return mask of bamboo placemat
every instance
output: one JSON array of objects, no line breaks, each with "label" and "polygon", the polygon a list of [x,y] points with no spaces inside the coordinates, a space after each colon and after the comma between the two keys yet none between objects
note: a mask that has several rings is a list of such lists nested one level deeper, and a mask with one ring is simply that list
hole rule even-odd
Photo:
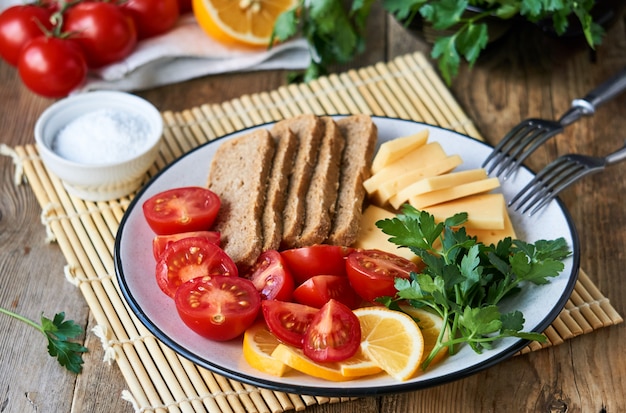
[{"label": "bamboo placemat", "polygon": [[[129,401],[137,412],[164,411],[227,413],[302,411],[309,405],[340,402],[345,399],[289,394],[262,389],[226,378],[199,367],[175,353],[151,335],[128,307],[122,297],[115,278],[113,257],[114,239],[121,219],[132,197],[106,202],[87,202],[68,195],[59,179],[46,170],[33,144],[10,150],[4,146],[4,152],[13,155],[16,166],[16,183],[24,173],[42,208],[42,219],[48,239],[57,242],[67,261],[65,271],[67,279],[78,287],[84,296],[98,324],[93,332],[101,338],[107,361],[116,360],[129,388],[121,396]],[[164,112],[164,143],[158,160],[147,175],[146,180],[167,164],[198,145],[233,131],[303,113],[334,114],[364,113],[415,120],[448,128],[481,139],[480,135],[423,55],[417,53],[399,57],[392,61],[322,78],[310,83],[286,86],[273,91],[245,96],[220,104],[207,104],[180,112]],[[575,290],[563,311],[545,333],[549,341],[545,344],[533,343],[519,353],[524,353],[561,343],[565,340],[624,321],[585,272],[581,271]]]}]

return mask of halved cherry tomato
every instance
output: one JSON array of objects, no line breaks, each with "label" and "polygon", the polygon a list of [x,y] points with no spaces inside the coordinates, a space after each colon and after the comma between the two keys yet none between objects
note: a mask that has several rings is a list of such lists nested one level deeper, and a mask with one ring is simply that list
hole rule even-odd
[{"label": "halved cherry tomato", "polygon": [[262,299],[278,300],[283,301],[290,301],[294,290],[294,280],[283,259],[279,252],[274,250],[268,250],[261,254],[254,265],[245,277],[251,280],[260,294]]},{"label": "halved cherry tomato", "polygon": [[356,308],[362,301],[361,297],[355,292],[346,276],[328,275],[317,275],[310,278],[296,288],[293,293],[293,297],[296,302],[317,308],[324,306],[330,299],[334,299],[342,303],[352,309]]},{"label": "halved cherry tomato", "polygon": [[184,232],[209,230],[218,214],[221,202],[217,194],[206,188],[200,187],[182,187],[164,191],[153,196],[143,203],[143,209],[144,215],[148,224],[157,235],[167,235]]},{"label": "halved cherry tomato", "polygon": [[346,275],[345,262],[345,258],[354,248],[339,246],[321,244],[311,246],[291,249],[282,251],[281,253],[291,271],[297,285],[302,283],[311,277],[317,275]]},{"label": "halved cherry tomato", "polygon": [[221,237],[220,233],[216,231],[194,231],[190,232],[187,232],[169,235],[156,235],[153,240],[153,254],[156,260],[160,258],[168,245],[173,242],[181,239],[193,237],[198,237],[205,238],[211,242],[219,246],[220,245]]},{"label": "halved cherry tomato", "polygon": [[170,244],[156,264],[156,276],[158,284],[162,291],[171,297],[175,296],[176,291],[180,285],[187,281],[198,277],[218,275],[238,277],[237,267],[231,258],[218,246],[204,238],[194,237],[179,240]]},{"label": "halved cherry tomato", "polygon": [[306,331],[309,325],[319,310],[315,308],[296,303],[273,300],[262,300],[261,307],[265,321],[270,331],[281,341],[302,349],[302,342]]},{"label": "halved cherry tomato", "polygon": [[260,309],[260,297],[254,286],[250,281],[240,277],[216,276],[197,277],[182,284],[175,295],[175,304],[180,317],[187,326],[200,335],[213,340],[224,341],[232,339],[240,335],[255,321]]},{"label": "halved cherry tomato", "polygon": [[314,361],[321,362],[332,362],[344,360],[354,355],[360,346],[361,340],[361,331],[359,319],[348,307],[333,299],[332,299],[322,307],[310,324],[305,333],[303,344],[303,350],[304,354]]},{"label": "halved cherry tomato", "polygon": [[418,272],[419,268],[415,263],[407,259],[394,254],[374,249],[368,250],[356,250],[347,257],[346,267],[349,281],[355,291],[365,300],[370,302],[374,302],[376,298],[383,296],[395,296],[397,291],[394,284],[396,278],[403,278],[408,279],[411,272]]}]

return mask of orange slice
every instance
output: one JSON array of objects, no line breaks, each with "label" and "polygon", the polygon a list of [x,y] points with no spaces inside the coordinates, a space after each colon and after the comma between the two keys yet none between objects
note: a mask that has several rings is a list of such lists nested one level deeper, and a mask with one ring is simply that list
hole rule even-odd
[{"label": "orange slice", "polygon": [[316,377],[335,382],[351,380],[353,378],[342,375],[339,363],[318,363],[311,360],[299,349],[283,344],[279,344],[272,353],[272,357],[280,361],[296,370],[311,376]]},{"label": "orange slice", "polygon": [[261,321],[254,324],[245,331],[243,341],[243,354],[246,361],[253,367],[263,372],[276,376],[283,376],[286,372],[290,370],[290,367],[278,360],[272,357],[271,354],[280,343],[269,330],[264,322]]},{"label": "orange slice", "polygon": [[377,364],[372,361],[360,350],[353,356],[346,360],[339,362],[341,374],[346,377],[356,378],[376,374],[383,371]]},{"label": "orange slice", "polygon": [[[420,309],[407,305],[402,305],[401,309],[416,320],[423,336],[424,344],[423,356],[421,362],[422,362],[429,356],[435,345],[438,337],[444,327],[444,323],[443,318],[438,315],[424,309]],[[446,347],[438,351],[431,361],[429,365],[430,367],[440,361],[448,354],[448,348]],[[443,338],[443,342],[448,341],[449,337],[449,329],[446,329]]]},{"label": "orange slice", "polygon": [[297,5],[298,0],[192,0],[193,13],[200,27],[210,36],[221,43],[230,44],[236,44],[248,46],[268,46],[275,23],[279,15]]},{"label": "orange slice", "polygon": [[365,356],[390,375],[400,381],[405,381],[411,378],[416,372],[420,365],[424,348],[423,336],[419,327],[411,317],[404,313],[383,307],[366,307],[354,310],[361,324],[362,336],[361,349]]}]

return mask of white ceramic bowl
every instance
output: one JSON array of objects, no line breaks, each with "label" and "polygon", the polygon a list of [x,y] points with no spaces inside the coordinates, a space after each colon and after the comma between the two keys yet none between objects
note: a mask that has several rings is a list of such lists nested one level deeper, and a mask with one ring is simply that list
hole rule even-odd
[{"label": "white ceramic bowl", "polygon": [[[137,96],[125,92],[109,91],[95,91],[69,97],[56,102],[44,111],[36,123],[34,132],[38,151],[44,163],[49,170],[61,179],[68,193],[89,201],[103,201],[115,199],[128,195],[140,186],[148,169],[152,166],[159,152],[163,128],[163,122],[160,112],[149,102]],[[83,141],[77,147],[89,147],[93,142],[93,152],[82,161],[79,156],[71,159],[60,155],[58,150],[53,149],[54,142],[62,129],[80,117],[89,116],[94,117],[94,113],[102,113],[102,109],[139,122],[142,126],[141,141],[132,145],[128,142],[128,148],[123,148],[127,141],[112,138],[110,144],[102,139],[103,128],[95,124],[80,139],[92,139],[91,143]],[[102,156],[102,162],[94,162],[93,157]],[[111,149],[120,155],[111,155]],[[104,150],[97,145],[105,145]]]}]

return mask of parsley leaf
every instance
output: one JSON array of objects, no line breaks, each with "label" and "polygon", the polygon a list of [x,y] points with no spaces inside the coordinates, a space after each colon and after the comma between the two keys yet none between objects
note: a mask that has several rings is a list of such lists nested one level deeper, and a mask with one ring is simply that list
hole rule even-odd
[{"label": "parsley leaf", "polygon": [[51,319],[47,318],[42,314],[40,324],[39,324],[16,313],[0,307],[0,312],[19,320],[33,327],[42,333],[46,338],[48,342],[48,353],[57,359],[61,366],[74,373],[80,373],[84,362],[81,355],[89,350],[77,342],[69,341],[75,339],[83,333],[83,329],[72,320],[65,320],[65,312],[58,313]]}]

